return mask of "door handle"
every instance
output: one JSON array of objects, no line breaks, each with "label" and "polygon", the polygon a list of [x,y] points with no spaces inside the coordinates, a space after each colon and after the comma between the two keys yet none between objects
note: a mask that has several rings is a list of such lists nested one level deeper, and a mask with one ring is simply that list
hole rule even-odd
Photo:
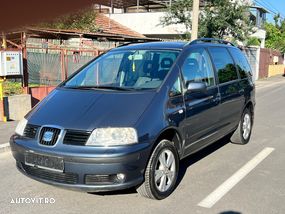
[{"label": "door handle", "polygon": [[182,110],[181,108],[178,112],[179,114],[183,114],[184,112],[183,108]]},{"label": "door handle", "polygon": [[240,91],[239,89],[239,94],[242,95],[243,95],[245,91],[246,90],[242,89]]}]

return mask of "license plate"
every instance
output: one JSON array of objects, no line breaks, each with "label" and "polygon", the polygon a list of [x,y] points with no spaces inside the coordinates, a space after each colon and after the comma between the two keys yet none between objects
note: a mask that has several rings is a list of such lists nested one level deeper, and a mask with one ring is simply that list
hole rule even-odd
[{"label": "license plate", "polygon": [[40,155],[31,153],[27,153],[25,156],[25,164],[31,166],[40,168],[54,171],[63,172],[64,168],[64,163],[63,159],[59,157],[55,157]]}]

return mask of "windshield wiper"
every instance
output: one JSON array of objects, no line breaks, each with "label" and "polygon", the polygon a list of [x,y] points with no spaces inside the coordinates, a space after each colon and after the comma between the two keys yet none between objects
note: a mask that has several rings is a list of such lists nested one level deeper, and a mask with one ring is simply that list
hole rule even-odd
[{"label": "windshield wiper", "polygon": [[127,91],[132,91],[136,89],[132,88],[127,88],[123,87],[111,86],[102,85],[100,86],[74,86],[68,87],[68,86],[64,88],[75,89],[89,90],[104,89],[114,90]]}]

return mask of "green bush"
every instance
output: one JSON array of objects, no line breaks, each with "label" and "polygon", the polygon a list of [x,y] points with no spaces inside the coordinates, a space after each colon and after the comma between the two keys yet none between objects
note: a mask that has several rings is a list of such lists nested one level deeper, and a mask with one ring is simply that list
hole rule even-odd
[{"label": "green bush", "polygon": [[261,42],[257,37],[250,37],[247,42],[247,46],[260,46]]},{"label": "green bush", "polygon": [[22,84],[21,82],[14,82],[6,80],[3,84],[4,92],[4,96],[9,96],[22,94],[23,93]]},{"label": "green bush", "polygon": [[47,28],[59,29],[63,29],[80,30],[88,32],[96,32],[100,29],[99,28],[96,24],[96,11],[92,8],[88,8],[66,15],[65,15],[52,21],[53,22],[39,24],[38,27]]}]

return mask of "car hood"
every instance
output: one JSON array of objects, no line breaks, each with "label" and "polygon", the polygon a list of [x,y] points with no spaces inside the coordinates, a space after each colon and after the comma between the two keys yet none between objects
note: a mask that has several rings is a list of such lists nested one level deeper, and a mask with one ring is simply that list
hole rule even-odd
[{"label": "car hood", "polygon": [[92,90],[83,90],[58,88],[53,91],[41,102],[26,116],[30,124],[39,125],[53,125],[62,127],[66,129],[85,130],[91,131],[95,128],[100,127],[133,127],[150,103],[156,93],[152,91],[132,92],[127,92]]}]

